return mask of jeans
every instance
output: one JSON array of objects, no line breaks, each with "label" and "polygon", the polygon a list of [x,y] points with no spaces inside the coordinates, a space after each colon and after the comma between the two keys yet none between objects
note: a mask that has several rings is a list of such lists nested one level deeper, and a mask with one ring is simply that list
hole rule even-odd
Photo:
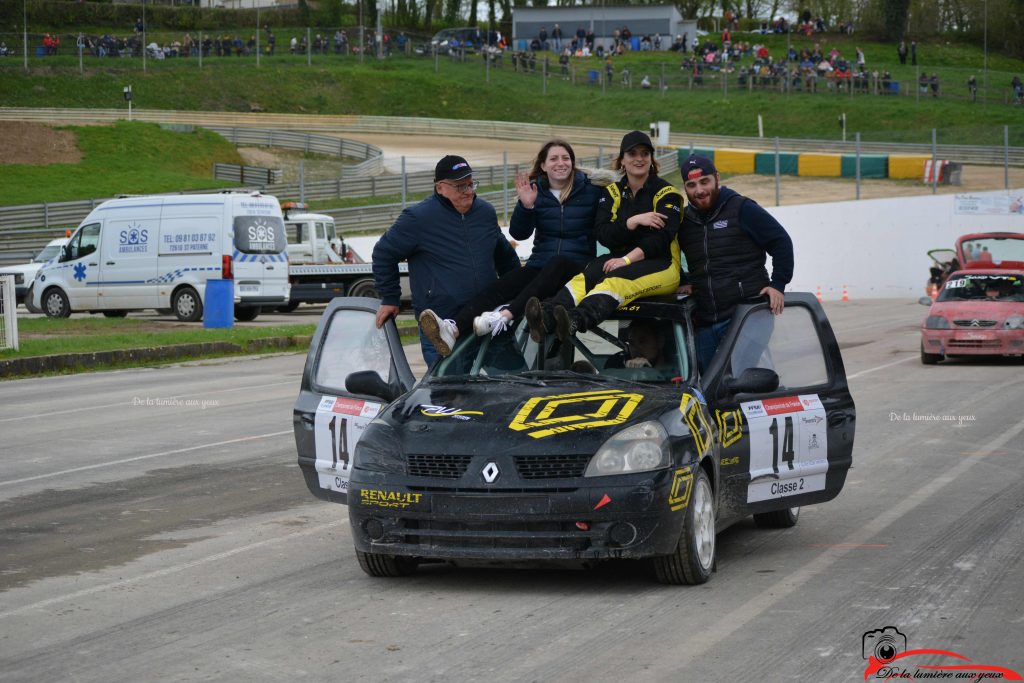
[{"label": "jeans", "polygon": [[731,319],[715,323],[709,326],[695,327],[695,339],[696,343],[699,369],[702,373],[706,371],[712,360],[720,343],[726,334],[731,323]]},{"label": "jeans", "polygon": [[434,365],[441,357],[440,355],[421,330],[420,335],[421,348],[424,360],[428,369]]}]

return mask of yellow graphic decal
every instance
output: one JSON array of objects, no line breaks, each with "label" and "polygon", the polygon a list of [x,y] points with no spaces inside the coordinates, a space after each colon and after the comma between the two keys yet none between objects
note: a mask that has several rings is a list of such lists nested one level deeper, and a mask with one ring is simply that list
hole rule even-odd
[{"label": "yellow graphic decal", "polygon": [[725,412],[716,409],[716,417],[719,427],[721,444],[723,448],[728,447],[742,438],[743,430],[742,431],[743,420],[741,411],[738,409]]},{"label": "yellow graphic decal", "polygon": [[676,511],[684,508],[688,505],[692,484],[692,472],[690,466],[674,471],[668,502],[671,510]]},{"label": "yellow graphic decal", "polygon": [[699,455],[703,456],[710,447],[711,430],[700,408],[700,404],[696,397],[688,393],[683,393],[679,408],[689,428]]},{"label": "yellow graphic decal", "polygon": [[737,465],[739,464],[740,460],[739,456],[734,456],[730,458],[723,458],[720,463],[722,467]]},{"label": "yellow graphic decal", "polygon": [[[529,435],[534,438],[542,438],[555,434],[584,429],[616,425],[626,421],[643,398],[640,394],[628,393],[617,390],[607,390],[564,394],[531,398],[518,412],[508,427],[516,431],[530,431]],[[590,412],[558,414],[560,408],[586,403],[595,404]]]}]

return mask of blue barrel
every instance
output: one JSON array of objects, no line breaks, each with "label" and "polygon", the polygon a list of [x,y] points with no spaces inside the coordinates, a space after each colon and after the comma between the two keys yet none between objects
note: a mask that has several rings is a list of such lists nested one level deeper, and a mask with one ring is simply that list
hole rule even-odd
[{"label": "blue barrel", "polygon": [[43,57],[46,55],[44,46],[37,46],[35,49],[35,56],[38,57]]},{"label": "blue barrel", "polygon": [[234,324],[234,299],[233,280],[217,279],[209,279],[206,284],[203,318],[205,328],[231,328]]},{"label": "blue barrel", "polygon": [[640,42],[641,42],[639,37],[633,36],[631,39],[631,51],[640,51]]}]

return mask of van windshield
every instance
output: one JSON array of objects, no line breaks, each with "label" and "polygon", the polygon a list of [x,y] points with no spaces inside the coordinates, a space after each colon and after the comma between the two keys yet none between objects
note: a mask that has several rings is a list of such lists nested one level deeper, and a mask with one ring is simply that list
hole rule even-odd
[{"label": "van windshield", "polygon": [[284,224],[281,218],[273,216],[236,216],[234,220],[234,243],[239,252],[250,254],[276,254],[285,251],[287,244]]}]

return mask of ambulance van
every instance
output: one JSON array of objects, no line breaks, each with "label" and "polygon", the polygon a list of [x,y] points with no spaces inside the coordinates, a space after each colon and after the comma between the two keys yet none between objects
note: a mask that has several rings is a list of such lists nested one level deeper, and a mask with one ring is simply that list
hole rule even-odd
[{"label": "ambulance van", "polygon": [[234,279],[234,313],[237,320],[253,320],[262,308],[286,305],[290,297],[286,235],[278,199],[256,193],[223,193],[202,195],[142,196],[109,200],[95,208],[73,234],[58,259],[41,268],[33,284],[33,304],[52,318],[66,317],[77,311],[100,312],[109,317],[122,317],[130,310],[150,309],[171,310],[180,321],[199,321],[202,317],[208,279]]}]

